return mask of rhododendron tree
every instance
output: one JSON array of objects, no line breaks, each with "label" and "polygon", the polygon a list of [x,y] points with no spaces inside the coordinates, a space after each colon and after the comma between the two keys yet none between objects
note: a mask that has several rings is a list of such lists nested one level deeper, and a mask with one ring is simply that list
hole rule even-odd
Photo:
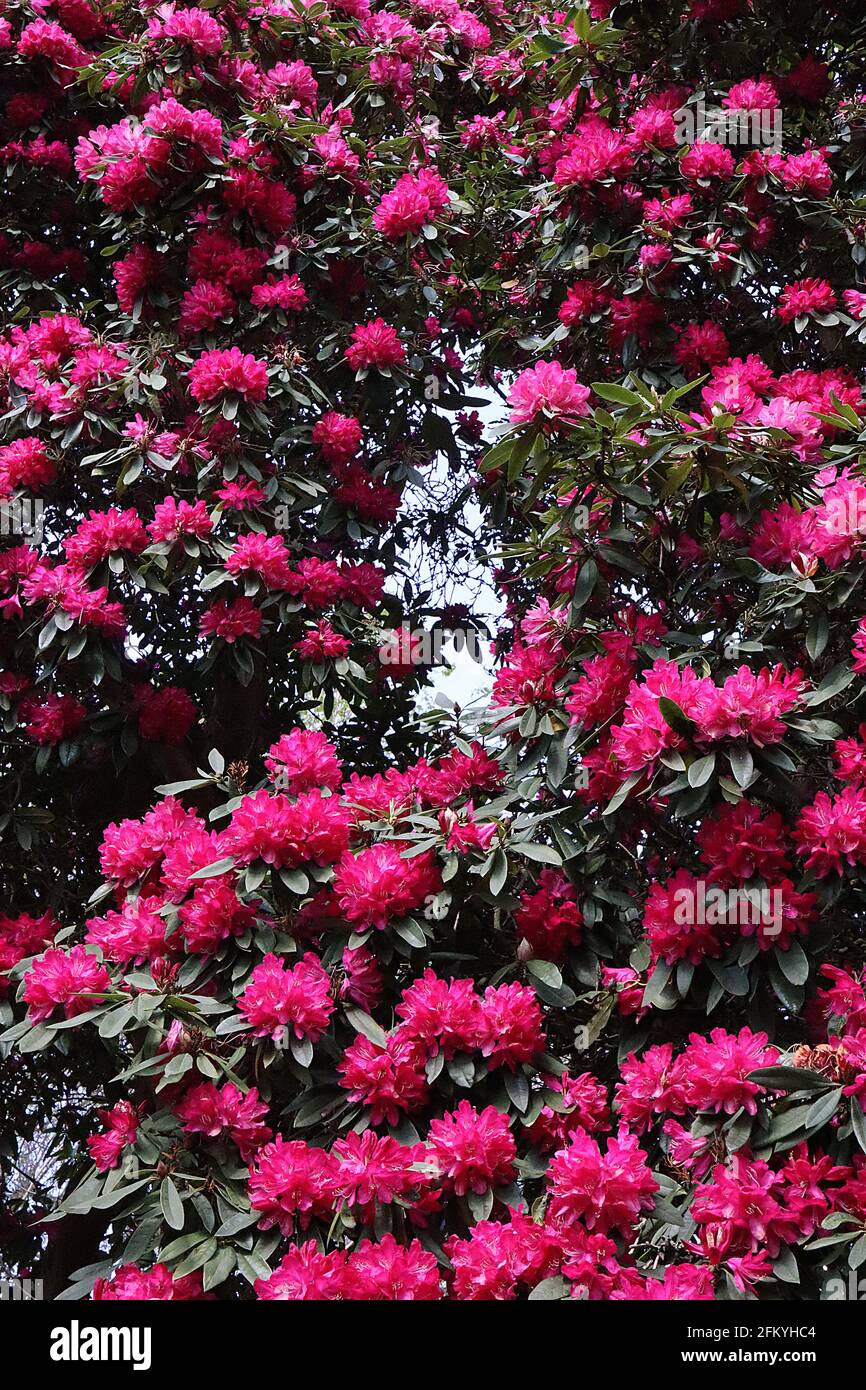
[{"label": "rhododendron tree", "polygon": [[[7,175],[0,203],[0,699],[4,721],[0,943],[1,1264],[69,1300],[811,1300],[866,1259],[866,597],[866,397],[866,120],[859,7],[741,0],[510,5],[498,0],[235,0],[228,5],[7,0],[0,11],[0,139]],[[455,629],[492,638],[490,692],[468,706],[430,702],[426,639]],[[498,589],[496,632],[487,632],[487,580]]]}]

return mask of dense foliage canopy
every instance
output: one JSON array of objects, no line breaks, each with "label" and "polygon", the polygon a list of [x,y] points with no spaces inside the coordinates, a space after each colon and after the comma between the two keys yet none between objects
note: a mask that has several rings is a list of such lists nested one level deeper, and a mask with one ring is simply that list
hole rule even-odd
[{"label": "dense foliage canopy", "polygon": [[[866,1260],[866,469],[866,93],[861,92],[866,26],[858,0],[600,0],[559,10],[535,0],[274,0],[130,5],[114,0],[0,0],[0,520],[0,705],[3,709],[0,1100],[3,1272],[31,1272],[68,1299],[817,1299]],[[490,572],[502,598],[489,699],[431,709],[421,633],[484,630],[475,595]]]}]

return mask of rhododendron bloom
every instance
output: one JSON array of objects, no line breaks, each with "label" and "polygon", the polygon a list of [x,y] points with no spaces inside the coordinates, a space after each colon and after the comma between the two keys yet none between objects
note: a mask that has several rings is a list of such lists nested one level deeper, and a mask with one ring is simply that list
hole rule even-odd
[{"label": "rhododendron bloom", "polygon": [[578,381],[574,368],[564,368],[556,361],[542,361],[520,374],[513,386],[509,397],[511,423],[520,424],[533,422],[541,418],[542,423],[557,427],[569,424],[589,414],[588,402],[591,390]]},{"label": "rhododendron bloom", "polygon": [[308,953],[291,969],[285,961],[270,953],[253,971],[251,981],[238,999],[238,1007],[258,1036],[270,1036],[279,1041],[283,1038],[286,1028],[298,1039],[308,1038],[314,1044],[326,1029],[335,1007],[328,976],[313,953]]},{"label": "rhododendron bloom", "polygon": [[416,175],[407,173],[400,178],[393,190],[382,198],[373,215],[374,224],[387,240],[395,241],[409,233],[417,233],[427,224],[433,221],[437,214],[448,204],[448,187],[444,180],[432,169],[423,169]]},{"label": "rhododendron bloom", "polygon": [[315,1216],[328,1217],[335,1200],[333,1182],[335,1163],[328,1153],[298,1140],[288,1141],[279,1136],[258,1151],[249,1176],[249,1197],[252,1210],[261,1214],[258,1224],[264,1231],[276,1226],[284,1236],[290,1236],[297,1225],[305,1230]]},{"label": "rhododendron bloom", "polygon": [[572,1132],[568,1146],[554,1154],[549,1170],[551,1190],[550,1220],[567,1225],[581,1219],[590,1231],[597,1230],[603,1234],[612,1230],[628,1235],[639,1219],[641,1212],[652,1206],[658,1186],[648,1167],[645,1153],[639,1148],[637,1138],[622,1130],[618,1137],[610,1137],[604,1155],[595,1141],[582,1131]]},{"label": "rhododendron bloom", "polygon": [[205,352],[197,359],[190,370],[190,390],[195,400],[203,404],[230,394],[237,395],[248,401],[263,401],[267,395],[268,385],[267,363],[249,354],[244,354],[236,347],[226,350],[215,349]]},{"label": "rhododendron bloom", "polygon": [[346,361],[353,369],[358,370],[374,367],[382,371],[386,371],[405,362],[405,349],[394,327],[380,318],[358,326],[353,330],[351,346],[345,352]]},{"label": "rhododendron bloom", "polygon": [[115,1168],[120,1164],[123,1151],[126,1147],[134,1144],[137,1136],[139,1121],[138,1111],[127,1101],[121,1101],[109,1110],[101,1110],[98,1115],[107,1128],[104,1133],[88,1136],[87,1146],[94,1164],[99,1172],[106,1172]]},{"label": "rhododendron bloom", "polygon": [[105,993],[112,987],[110,977],[98,959],[81,945],[75,945],[67,951],[54,948],[48,950],[37,959],[25,976],[24,998],[28,1005],[30,1017],[35,1023],[50,1018],[57,1007],[62,1005],[66,1019],[98,1007]]},{"label": "rhododendron bloom", "polygon": [[459,1196],[469,1192],[482,1193],[491,1187],[509,1183],[515,1175],[514,1162],[517,1149],[506,1118],[491,1105],[479,1112],[463,1099],[454,1111],[440,1119],[431,1121],[428,1141],[432,1158],[442,1176]]},{"label": "rhododendron bloom", "polygon": [[204,1297],[200,1272],[175,1277],[164,1264],[155,1264],[148,1271],[144,1271],[134,1264],[127,1264],[118,1270],[109,1280],[97,1278],[94,1284],[92,1298],[97,1301],[182,1301],[199,1300]]},{"label": "rhododendron bloom", "polygon": [[441,878],[430,853],[404,858],[394,843],[378,843],[362,851],[356,856],[346,855],[337,866],[334,885],[340,906],[348,919],[357,925],[384,929],[390,919],[403,917],[422,906],[441,886]]}]

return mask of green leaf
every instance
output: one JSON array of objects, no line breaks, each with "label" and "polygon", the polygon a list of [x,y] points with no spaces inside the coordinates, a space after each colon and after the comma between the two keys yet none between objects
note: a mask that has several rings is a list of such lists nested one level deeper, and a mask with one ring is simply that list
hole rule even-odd
[{"label": "green leaf", "polygon": [[796,940],[792,940],[787,950],[776,949],[774,953],[780,969],[788,980],[794,985],[804,985],[809,978],[809,961],[801,945]]},{"label": "green leaf", "polygon": [[558,850],[545,844],[523,842],[525,843],[511,843],[510,848],[515,851],[534,861],[557,866],[562,865],[562,857]]},{"label": "green leaf", "polygon": [[856,1097],[852,1097],[851,1112],[851,1121],[853,1133],[861,1150],[866,1154],[866,1115],[861,1108],[859,1101]]},{"label": "green leaf", "polygon": [[183,1228],[185,1218],[183,1204],[176,1186],[171,1177],[167,1176],[163,1179],[160,1189],[160,1205],[166,1222],[172,1229],[179,1230]]},{"label": "green leaf", "polygon": [[668,726],[679,734],[687,737],[691,735],[695,728],[694,722],[687,717],[679,705],[668,697],[662,695],[659,699],[659,710]]},{"label": "green leaf", "polygon": [[636,392],[615,383],[607,382],[597,382],[592,384],[592,391],[603,400],[627,406],[639,406],[643,412],[646,408],[644,401]]},{"label": "green leaf", "polygon": [[773,1271],[777,1278],[788,1284],[799,1284],[800,1280],[798,1263],[794,1253],[789,1247],[783,1247],[773,1264]]},{"label": "green leaf", "polygon": [[365,1011],[358,1007],[346,1006],[343,1011],[347,1019],[354,1029],[382,1048],[387,1047],[387,1035],[377,1022]]},{"label": "green leaf", "polygon": [[552,989],[557,990],[561,987],[563,982],[562,975],[558,967],[551,962],[539,959],[534,959],[527,962],[526,967],[527,973]]},{"label": "green leaf", "polygon": [[698,788],[706,784],[712,776],[715,769],[716,758],[714,752],[696,760],[689,766],[687,774],[689,785],[694,788]]},{"label": "green leaf", "polygon": [[839,1087],[821,1096],[811,1105],[806,1117],[806,1124],[808,1129],[818,1129],[822,1127],[835,1115],[843,1095],[843,1089]]},{"label": "green leaf", "polygon": [[406,919],[393,924],[393,929],[398,936],[413,948],[424,948],[427,944],[426,935],[418,925],[410,920]]},{"label": "green leaf", "polygon": [[594,559],[589,558],[583,564],[577,578],[572,599],[572,607],[576,611],[584,607],[594,591],[598,578],[598,568]]},{"label": "green leaf", "polygon": [[749,786],[754,774],[754,762],[752,754],[748,747],[737,745],[733,745],[729,751],[729,758],[734,779],[740,787],[745,788]]},{"label": "green leaf", "polygon": [[228,872],[235,867],[236,861],[233,857],[226,857],[202,868],[189,875],[189,880],[194,881],[203,880],[222,875]]},{"label": "green leaf", "polygon": [[488,889],[493,897],[499,896],[507,880],[508,872],[508,863],[506,854],[500,848],[494,854]]},{"label": "green leaf", "polygon": [[528,1301],[559,1301],[567,1297],[567,1286],[564,1279],[558,1275],[546,1279],[532,1289],[528,1296]]},{"label": "green leaf", "polygon": [[803,987],[792,984],[781,971],[775,956],[771,956],[768,963],[768,975],[774,991],[780,1001],[790,1013],[797,1014],[802,1008],[804,1001],[804,992]]},{"label": "green leaf", "polygon": [[801,1091],[814,1091],[830,1089],[834,1084],[821,1074],[790,1066],[779,1065],[758,1069],[750,1073],[747,1079],[771,1090],[778,1090],[790,1093]]},{"label": "green leaf", "polygon": [[521,1072],[512,1072],[506,1069],[504,1078],[505,1088],[512,1103],[521,1114],[525,1114],[529,1101],[529,1084],[525,1075]]},{"label": "green leaf", "polygon": [[235,1266],[235,1251],[230,1247],[226,1246],[220,1248],[217,1253],[206,1263],[203,1274],[203,1291],[208,1292],[222,1284],[231,1273]]}]

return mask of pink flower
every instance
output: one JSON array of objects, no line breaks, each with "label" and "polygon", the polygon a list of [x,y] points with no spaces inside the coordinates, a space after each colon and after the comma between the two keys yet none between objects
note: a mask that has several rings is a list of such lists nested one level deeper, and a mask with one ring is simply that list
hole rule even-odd
[{"label": "pink flower", "polygon": [[427,897],[438,892],[441,887],[441,877],[431,851],[409,858],[403,858],[398,845],[392,841],[372,845],[355,856],[347,853],[337,866],[334,878],[334,892],[347,919],[361,927],[385,928],[391,919],[404,917],[424,904]]},{"label": "pink flower", "polygon": [[66,695],[60,696],[47,692],[41,696],[34,692],[22,698],[18,708],[18,714],[29,737],[39,744],[53,746],[75,735],[88,715],[85,706],[73,696]]},{"label": "pink flower", "polygon": [[329,1218],[335,1204],[334,1178],[336,1161],[325,1150],[312,1147],[301,1141],[287,1141],[279,1137],[259,1150],[249,1174],[249,1197],[252,1210],[262,1213],[258,1225],[264,1231],[276,1225],[284,1237],[292,1236],[297,1221],[302,1229],[306,1229],[315,1217]]},{"label": "pink flower", "polygon": [[285,960],[271,953],[253,970],[251,979],[238,1000],[238,1008],[251,1025],[255,1036],[283,1040],[288,1027],[291,1035],[300,1040],[307,1038],[315,1044],[328,1027],[330,1018],[336,1006],[331,994],[329,976],[313,953],[308,953],[291,969]]},{"label": "pink flower", "polygon": [[448,203],[449,192],[447,184],[434,170],[424,168],[416,175],[407,172],[400,178],[392,191],[383,196],[373,215],[373,223],[387,240],[396,241],[409,233],[417,234],[423,226],[434,221],[435,217]]},{"label": "pink flower", "polygon": [[772,79],[767,76],[756,79],[747,79],[731,86],[728,93],[722,100],[722,106],[732,110],[755,111],[763,112],[776,110],[780,105],[779,98]]},{"label": "pink flower", "polygon": [[617,762],[626,773],[636,772],[652,765],[663,752],[683,745],[683,737],[666,719],[659,702],[663,697],[675,704],[689,720],[694,717],[699,695],[713,683],[697,676],[690,667],[659,659],[639,682],[635,681],[630,686],[622,723],[611,727],[613,751]]},{"label": "pink flower", "polygon": [[[609,1296],[612,1301],[622,1300],[661,1301],[714,1301],[713,1272],[708,1266],[682,1265],[667,1265],[662,1279],[641,1276],[632,1270],[623,1270],[618,1286],[611,1291]],[[772,1268],[768,1260],[767,1273]]]},{"label": "pink flower", "polygon": [[102,1001],[102,997],[111,987],[110,976],[96,956],[87,951],[83,945],[76,945],[67,950],[52,947],[37,959],[25,975],[24,1001],[29,1005],[29,1016],[32,1022],[39,1023],[51,1017],[57,1007],[63,1005],[65,1018],[71,1018],[97,1007]]},{"label": "pink flower", "polygon": [[142,962],[160,959],[171,948],[166,945],[166,920],[159,915],[162,899],[142,897],[125,901],[120,912],[107,911],[103,918],[94,917],[87,920],[86,944],[98,946],[106,960],[128,967],[132,962]]},{"label": "pink flower", "polygon": [[119,1269],[109,1280],[98,1278],[94,1284],[92,1297],[96,1301],[164,1301],[168,1300],[179,1301],[201,1300],[213,1296],[203,1294],[201,1272],[179,1277],[174,1277],[165,1265],[157,1264],[145,1272],[132,1263]]},{"label": "pink flower", "polygon": [[352,646],[349,640],[337,633],[327,621],[322,619],[315,626],[308,629],[306,636],[293,645],[304,660],[318,664],[327,660],[335,660],[347,655]]},{"label": "pink flower", "polygon": [[585,187],[592,184],[625,177],[633,169],[633,137],[610,129],[599,122],[578,130],[573,137],[573,145],[569,152],[557,161],[553,174],[553,181],[557,188],[564,189],[577,185]]},{"label": "pink flower", "polygon": [[547,1078],[547,1086],[552,1092],[560,1094],[561,1102],[555,1110],[549,1105],[545,1105],[537,1119],[526,1131],[529,1143],[545,1152],[560,1148],[567,1144],[569,1135],[576,1129],[592,1132],[610,1130],[607,1089],[588,1072],[573,1077],[565,1071],[561,1076]]},{"label": "pink flower", "polygon": [[856,320],[861,321],[866,317],[866,293],[852,289],[848,289],[843,292],[843,298],[845,305],[849,312]]},{"label": "pink flower", "polygon": [[472,1228],[468,1239],[451,1236],[444,1246],[453,1267],[451,1290],[453,1299],[463,1301],[509,1301],[517,1297],[518,1287],[531,1288],[557,1272],[560,1258],[557,1240],[548,1230],[516,1210],[512,1210],[510,1222],[481,1221]]},{"label": "pink flower", "polygon": [[339,988],[339,997],[348,999],[371,1014],[377,1006],[384,990],[384,982],[382,972],[376,957],[364,945],[353,948],[346,947],[343,952],[342,961],[344,976]]},{"label": "pink flower", "polygon": [[481,1004],[470,979],[446,981],[437,977],[429,967],[409,988],[405,989],[395,1011],[402,1020],[401,1034],[419,1040],[432,1056],[441,1051],[447,1059],[459,1052],[468,1052],[480,1047],[483,1040]]},{"label": "pink flower", "polygon": [[56,465],[47,455],[44,443],[34,436],[19,439],[0,447],[0,497],[21,488],[38,491],[54,482],[56,478]]},{"label": "pink flower", "polygon": [[574,327],[594,313],[599,313],[608,304],[609,292],[592,280],[581,280],[574,283],[569,289],[565,298],[558,311],[558,320],[569,327]]},{"label": "pink flower", "polygon": [[264,75],[265,87],[282,103],[296,101],[307,109],[315,109],[318,85],[310,67],[302,61],[297,60],[288,63],[280,61]]},{"label": "pink flower", "polygon": [[196,883],[192,895],[179,908],[180,932],[187,951],[192,954],[214,954],[222,942],[232,936],[239,936],[254,923],[256,914],[254,905],[240,903],[231,883],[220,877]]},{"label": "pink flower", "polygon": [[245,401],[258,402],[265,400],[268,388],[267,362],[244,353],[236,346],[227,350],[214,349],[203,352],[194,363],[189,373],[191,395],[200,403],[206,403],[229,394],[240,395]]},{"label": "pink flower", "polygon": [[429,1184],[432,1180],[425,1170],[427,1155],[423,1144],[404,1145],[389,1137],[377,1137],[370,1129],[360,1135],[351,1131],[346,1138],[335,1142],[331,1153],[337,1162],[334,1178],[335,1193],[350,1206],[368,1207],[371,1203],[386,1204],[405,1198],[418,1188]]},{"label": "pink flower", "polygon": [[658,1184],[649,1169],[645,1153],[639,1147],[637,1137],[621,1130],[619,1136],[608,1140],[606,1152],[602,1154],[596,1141],[582,1131],[572,1132],[568,1146],[554,1154],[548,1172],[550,1189],[549,1220],[567,1227],[581,1220],[588,1230],[604,1233],[614,1230],[627,1237],[631,1234],[642,1212],[651,1209]]},{"label": "pink flower", "polygon": [[408,1247],[400,1246],[390,1233],[376,1243],[365,1239],[349,1256],[347,1262],[345,1296],[352,1300],[375,1301],[434,1301],[442,1297],[439,1269],[435,1257],[424,1250],[419,1241],[413,1240]]},{"label": "pink flower", "polygon": [[720,690],[710,683],[703,686],[695,702],[694,717],[699,725],[701,738],[713,742],[723,739],[745,738],[760,748],[779,742],[785,737],[786,726],[781,717],[795,708],[806,685],[799,669],[788,673],[781,665],[772,669],[763,668],[756,676],[747,666],[741,666],[735,674],[727,678]]},{"label": "pink flower", "polygon": [[322,865],[335,863],[347,851],[350,816],[337,797],[325,797],[317,790],[301,794],[293,804],[282,794],[271,795],[264,789],[243,798],[233,813],[225,837],[225,850],[247,864],[259,859],[277,868],[294,868],[307,861]]},{"label": "pink flower", "polygon": [[700,902],[699,883],[686,869],[680,869],[666,883],[651,882],[644,910],[643,923],[650,947],[653,964],[661,959],[671,965],[683,959],[697,965],[706,958],[718,959],[736,934],[736,922],[729,923],[723,906],[715,911],[696,911]]},{"label": "pink flower", "polygon": [[226,572],[235,576],[246,574],[257,574],[267,588],[294,591],[298,584],[289,566],[289,557],[284,538],[280,535],[267,536],[258,532],[248,532],[239,536],[231,553],[225,563]]},{"label": "pink flower", "polygon": [[201,500],[191,504],[183,500],[178,502],[173,496],[169,496],[155,506],[153,521],[149,524],[147,529],[153,542],[168,542],[173,544],[186,535],[201,538],[208,536],[212,532],[213,526],[205,503]]},{"label": "pink flower", "polygon": [[184,742],[198,717],[198,709],[188,692],[178,687],[168,686],[158,692],[144,685],[137,693],[136,700],[138,712],[138,731],[142,738],[174,745]]},{"label": "pink flower", "polygon": [[346,361],[353,370],[359,371],[373,367],[386,372],[392,367],[404,364],[406,359],[405,349],[395,328],[379,318],[353,328],[351,344],[345,354]]},{"label": "pink flower", "polygon": [[627,1126],[642,1135],[653,1123],[655,1116],[670,1114],[682,1115],[685,1111],[685,1103],[681,1060],[673,1061],[673,1044],[661,1044],[649,1048],[639,1057],[630,1054],[620,1067],[621,1081],[617,1084],[615,1100],[617,1110]]},{"label": "pink flower", "polygon": [[156,13],[148,18],[146,34],[146,40],[157,41],[163,38],[172,39],[176,44],[188,47],[192,53],[198,56],[214,56],[222,50],[225,39],[225,32],[215,18],[206,12],[196,8],[176,8],[174,3],[162,4]]},{"label": "pink flower", "polygon": [[429,1089],[425,1073],[426,1052],[417,1041],[397,1031],[388,1036],[385,1047],[381,1047],[362,1035],[346,1048],[337,1069],[342,1075],[341,1085],[348,1091],[351,1100],[360,1102],[370,1108],[370,1123],[375,1125],[385,1121],[392,1125],[398,1124],[401,1112],[409,1112],[419,1108],[426,1101]]},{"label": "pink flower", "polygon": [[578,382],[574,368],[564,368],[556,361],[542,361],[519,374],[510,392],[509,403],[512,407],[510,419],[513,424],[533,423],[540,415],[544,425],[553,428],[560,428],[588,415],[589,388]]},{"label": "pink flower", "polygon": [[700,182],[706,182],[713,179],[730,179],[735,171],[735,160],[729,148],[713,142],[697,142],[689,147],[680,164],[681,170],[685,177]]},{"label": "pink flower", "polygon": [[822,791],[817,794],[813,803],[803,809],[793,835],[800,856],[806,856],[806,869],[814,870],[816,877],[822,878],[831,873],[841,874],[845,865],[866,864],[866,789],[846,786],[839,795],[832,798]]},{"label": "pink flower", "polygon": [[690,376],[699,374],[705,366],[716,366],[727,361],[730,356],[730,348],[724,331],[712,320],[706,320],[701,324],[694,322],[689,324],[680,332],[674,354],[676,359]]},{"label": "pink flower", "polygon": [[812,277],[804,279],[785,286],[780,297],[777,313],[782,322],[788,323],[799,317],[829,313],[836,305],[836,296],[829,282]]},{"label": "pink flower", "polygon": [[576,901],[577,894],[573,885],[559,871],[544,869],[539,876],[540,889],[533,894],[522,896],[520,909],[514,913],[518,934],[527,940],[534,954],[542,959],[556,961],[561,959],[569,945],[579,945],[582,933],[583,917]]},{"label": "pink flower", "polygon": [[718,1226],[727,1244],[739,1240],[744,1241],[748,1251],[767,1241],[777,1254],[780,1243],[779,1232],[784,1214],[773,1190],[778,1191],[776,1176],[763,1160],[745,1162],[736,1155],[733,1170],[719,1164],[714,1168],[711,1183],[697,1187],[690,1212],[696,1221]]},{"label": "pink flower", "polygon": [[757,876],[773,882],[790,867],[786,854],[782,816],[776,810],[764,816],[757,805],[744,799],[735,806],[723,805],[714,816],[704,821],[698,832],[697,839],[705,862],[711,869],[709,880],[728,886]]},{"label": "pink flower", "polygon": [[467,1101],[463,1099],[453,1111],[431,1122],[428,1139],[431,1156],[446,1183],[459,1197],[471,1192],[481,1194],[494,1187],[510,1183],[515,1175],[516,1146],[507,1118],[492,1105],[479,1112]]},{"label": "pink flower", "polygon": [[345,1271],[345,1253],[337,1250],[322,1254],[316,1241],[311,1240],[292,1247],[269,1278],[256,1280],[255,1287],[257,1298],[261,1300],[296,1301],[324,1301],[342,1299],[344,1295]]},{"label": "pink flower", "polygon": [[135,1143],[139,1125],[139,1114],[129,1101],[120,1101],[113,1108],[98,1110],[99,1117],[108,1128],[104,1134],[95,1134],[88,1137],[86,1143],[98,1172],[102,1173],[112,1170],[119,1165],[123,1149]]},{"label": "pink flower", "polygon": [[295,795],[314,788],[326,788],[333,790],[339,786],[342,776],[342,768],[333,746],[322,732],[315,730],[293,729],[270,747],[264,761],[272,782]]},{"label": "pink flower", "polygon": [[817,198],[825,198],[832,192],[834,179],[832,171],[826,161],[823,151],[814,149],[797,154],[788,155],[781,160],[774,171],[778,174],[788,192],[805,192]]},{"label": "pink flower", "polygon": [[199,630],[203,636],[214,636],[232,644],[244,636],[255,637],[260,634],[262,626],[262,614],[251,599],[244,596],[230,602],[223,600],[219,601],[206,610],[200,619]]},{"label": "pink flower", "polygon": [[498,986],[488,986],[481,1002],[481,1050],[491,1071],[503,1065],[514,1071],[522,1063],[531,1062],[545,1047],[541,1010],[534,990],[514,982]]},{"label": "pink flower", "polygon": [[328,411],[313,425],[312,440],[321,450],[326,461],[330,463],[344,463],[355,457],[359,450],[363,436],[362,426],[356,417],[344,415],[336,411]]},{"label": "pink flower", "polygon": [[709,1040],[691,1033],[689,1045],[680,1058],[683,1090],[686,1104],[697,1109],[732,1115],[742,1107],[752,1116],[757,1112],[756,1097],[762,1093],[762,1086],[747,1079],[750,1073],[761,1068],[775,1065],[779,1056],[778,1048],[769,1046],[766,1034],[743,1027],[738,1034],[728,1034],[722,1028],[713,1029]]},{"label": "pink flower", "polygon": [[134,507],[122,512],[114,507],[105,512],[91,511],[86,519],[80,522],[73,534],[65,540],[64,545],[69,564],[82,569],[88,569],[111,554],[124,550],[135,556],[139,554],[147,547],[148,537],[140,518]]},{"label": "pink flower", "polygon": [[220,1088],[208,1082],[189,1089],[174,1109],[186,1133],[199,1133],[210,1139],[220,1138],[225,1134],[237,1145],[242,1161],[249,1161],[260,1147],[272,1139],[272,1131],[260,1122],[267,1114],[268,1106],[259,1100],[257,1088],[253,1088],[244,1094],[233,1084],[227,1083]]},{"label": "pink flower", "polygon": [[250,300],[255,307],[267,309],[276,307],[289,312],[298,312],[306,306],[308,298],[305,288],[297,275],[289,275],[276,279],[272,277],[266,282],[253,288]]}]

